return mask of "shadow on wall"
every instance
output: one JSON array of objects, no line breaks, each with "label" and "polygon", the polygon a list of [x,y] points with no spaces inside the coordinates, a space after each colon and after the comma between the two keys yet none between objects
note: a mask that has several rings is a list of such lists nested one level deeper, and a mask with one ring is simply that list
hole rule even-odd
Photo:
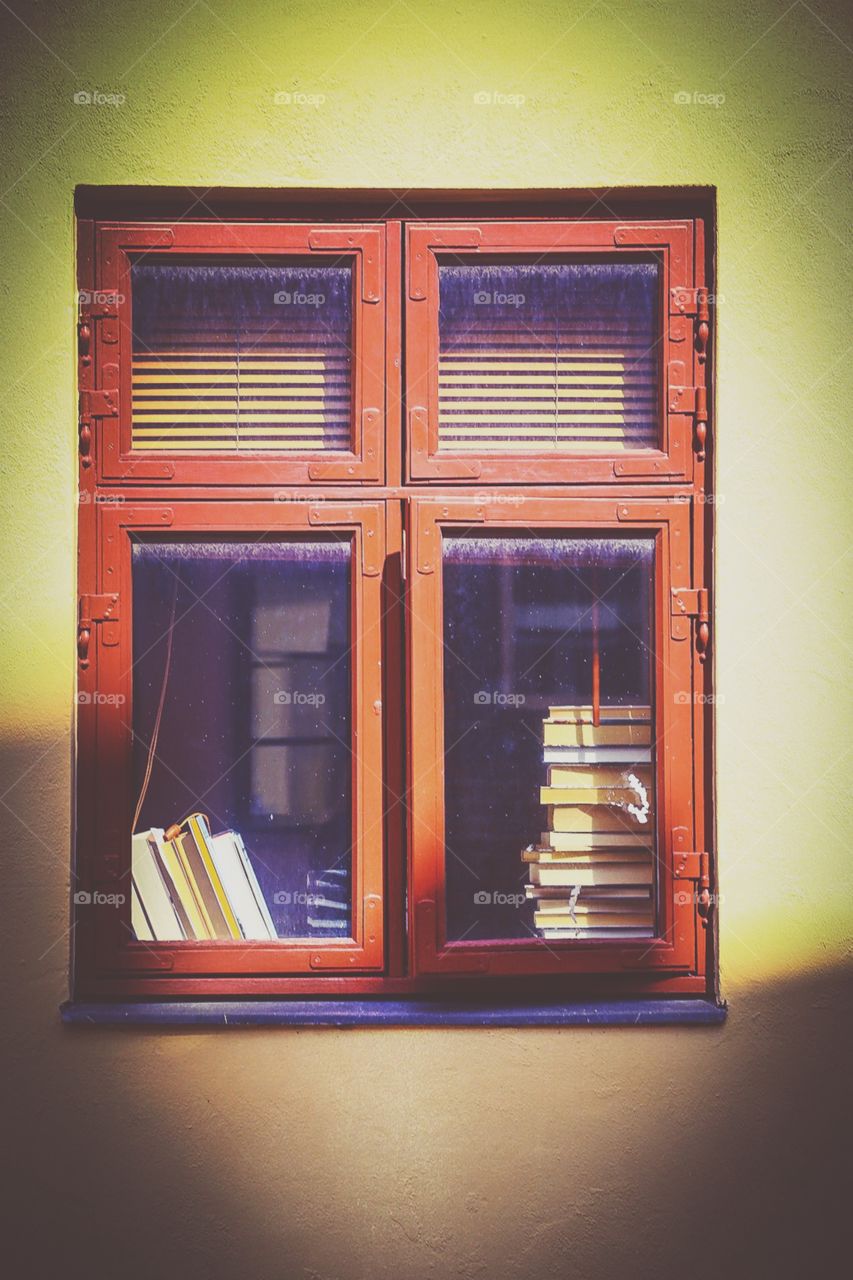
[{"label": "shadow on wall", "polygon": [[[836,1138],[849,1104],[845,1070],[847,973],[833,972],[741,991],[724,1028],[334,1031],[75,1029],[58,1025],[66,941],[43,954],[65,908],[64,851],[46,852],[47,814],[61,801],[59,780],[51,801],[31,809],[30,835],[12,818],[5,842],[8,922],[3,934],[8,1066],[4,1136],[11,1175],[4,1201],[10,1216],[4,1239],[12,1276],[87,1277],[284,1280],[415,1280],[450,1276],[521,1280],[695,1277],[700,1280],[835,1273],[844,1225],[842,1153]],[[14,778],[44,749],[16,753]]]}]

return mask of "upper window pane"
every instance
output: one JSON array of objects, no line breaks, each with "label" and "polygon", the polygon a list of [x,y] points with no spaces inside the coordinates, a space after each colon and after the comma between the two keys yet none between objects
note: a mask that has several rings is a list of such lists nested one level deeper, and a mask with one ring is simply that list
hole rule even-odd
[{"label": "upper window pane", "polygon": [[350,544],[335,542],[144,542],[133,545],[133,685],[134,797],[142,797],[133,831],[133,925],[140,940],[269,940],[278,937],[347,938],[351,932],[352,758],[350,630]]},{"label": "upper window pane", "polygon": [[651,693],[651,632],[652,540],[563,537],[446,537],[444,543],[445,821],[447,935],[449,940],[612,940],[651,937],[654,929],[655,831],[653,719]]},{"label": "upper window pane", "polygon": [[133,369],[132,445],[135,450],[211,452],[348,450],[351,446],[352,351],[352,274],[349,265],[247,262],[158,262],[146,257],[132,263]]},{"label": "upper window pane", "polygon": [[659,446],[658,405],[659,270],[656,262],[509,263],[439,264],[440,300],[439,329],[439,445],[442,450],[488,452],[557,451],[610,452],[655,448]]}]

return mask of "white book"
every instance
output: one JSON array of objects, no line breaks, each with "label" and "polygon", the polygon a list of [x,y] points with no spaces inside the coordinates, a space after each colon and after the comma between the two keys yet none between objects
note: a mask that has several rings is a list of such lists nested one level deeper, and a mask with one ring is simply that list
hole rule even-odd
[{"label": "white book", "polygon": [[632,763],[639,764],[651,762],[651,751],[650,747],[614,746],[582,747],[549,747],[544,748],[542,761],[546,764]]},{"label": "white book", "polygon": [[232,909],[245,939],[255,941],[277,940],[278,935],[260,886],[240,835],[232,830],[210,836],[208,846],[218,874]]},{"label": "white book", "polygon": [[348,919],[342,919],[316,918],[308,916],[307,923],[310,928],[322,930],[341,931],[348,932]]},{"label": "white book", "polygon": [[543,940],[585,940],[589,939],[602,940],[642,940],[654,938],[653,929],[610,927],[597,929],[547,928],[539,929],[539,934]]},{"label": "white book", "polygon": [[145,913],[136,885],[131,881],[131,917],[132,927],[137,941],[153,941],[154,937],[150,923]]},{"label": "white book", "polygon": [[186,935],[167,886],[161,874],[158,860],[152,843],[158,835],[162,838],[162,832],[153,830],[132,835],[132,884],[138,895],[141,908],[150,925],[150,940],[168,941],[185,939]]}]

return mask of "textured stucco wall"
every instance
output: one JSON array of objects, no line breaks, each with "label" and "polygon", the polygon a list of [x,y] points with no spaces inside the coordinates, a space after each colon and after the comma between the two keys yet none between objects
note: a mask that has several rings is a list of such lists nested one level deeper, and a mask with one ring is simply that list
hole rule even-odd
[{"label": "textured stucco wall", "polygon": [[[286,1278],[636,1276],[795,1275],[831,1250],[840,1160],[833,1151],[845,1106],[842,993],[850,914],[846,559],[850,455],[847,426],[851,261],[846,223],[852,23],[842,0],[704,3],[390,0],[274,4],[248,0],[39,4],[3,3],[2,356],[3,588],[2,985],[8,1061],[3,1142],[11,1168],[4,1247],[21,1250],[11,1274]],[[74,605],[73,188],[78,183],[307,186],[607,186],[714,183],[719,188],[717,673],[723,988],[732,1005],[728,1025],[716,1030],[75,1033],[61,1030],[55,1009],[66,993]],[[122,105],[74,105],[79,90],[125,95]],[[275,106],[276,91],[324,98]],[[677,104],[675,93],[717,97]]]}]

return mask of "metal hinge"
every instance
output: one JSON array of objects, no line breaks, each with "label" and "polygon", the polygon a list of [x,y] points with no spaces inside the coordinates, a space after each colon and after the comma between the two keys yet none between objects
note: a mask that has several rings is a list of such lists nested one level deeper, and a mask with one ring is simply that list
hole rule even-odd
[{"label": "metal hinge", "polygon": [[[708,592],[706,588],[681,588],[673,587],[671,591],[671,615],[673,619],[688,618],[697,618],[696,645],[700,662],[704,662],[707,656],[710,636]],[[687,632],[678,633],[673,629],[674,638],[686,638]]]},{"label": "metal hinge", "polygon": [[670,314],[692,317],[707,321],[709,317],[709,295],[706,288],[688,288],[677,286],[670,289]]},{"label": "metal hinge", "polygon": [[708,421],[707,392],[705,385],[679,385],[671,383],[669,387],[668,406],[670,413],[690,414],[694,416],[694,447],[698,461],[704,461],[706,456]]},{"label": "metal hinge", "polygon": [[[694,416],[694,447],[698,461],[704,461],[706,456],[708,425],[707,387],[704,381],[695,385],[683,385],[686,372],[684,363],[677,361],[670,365],[670,381],[668,397],[669,412],[690,414]],[[691,289],[677,287],[670,289],[670,314],[695,318],[695,350],[700,373],[704,375],[707,361],[707,352],[710,330],[709,292],[704,288]]]},{"label": "metal hinge", "polygon": [[691,881],[696,883],[695,897],[696,909],[704,924],[707,924],[714,901],[710,892],[710,859],[707,851],[676,851],[674,855],[673,876],[675,881]]},{"label": "metal hinge", "polygon": [[89,664],[89,652],[92,628],[95,623],[104,624],[103,641],[105,645],[114,645],[118,643],[118,593],[107,593],[103,594],[83,594],[79,599],[77,649],[81,667],[85,669]]},{"label": "metal hinge", "polygon": [[85,468],[92,464],[92,424],[95,419],[109,418],[118,416],[118,388],[104,388],[102,389],[81,389],[79,395],[78,441],[81,463]]},{"label": "metal hinge", "polygon": [[120,296],[110,291],[93,291],[81,290],[78,295],[78,348],[83,364],[88,365],[91,359],[95,321],[103,322],[100,328],[101,339],[105,344],[116,345],[119,339],[119,310]]}]

